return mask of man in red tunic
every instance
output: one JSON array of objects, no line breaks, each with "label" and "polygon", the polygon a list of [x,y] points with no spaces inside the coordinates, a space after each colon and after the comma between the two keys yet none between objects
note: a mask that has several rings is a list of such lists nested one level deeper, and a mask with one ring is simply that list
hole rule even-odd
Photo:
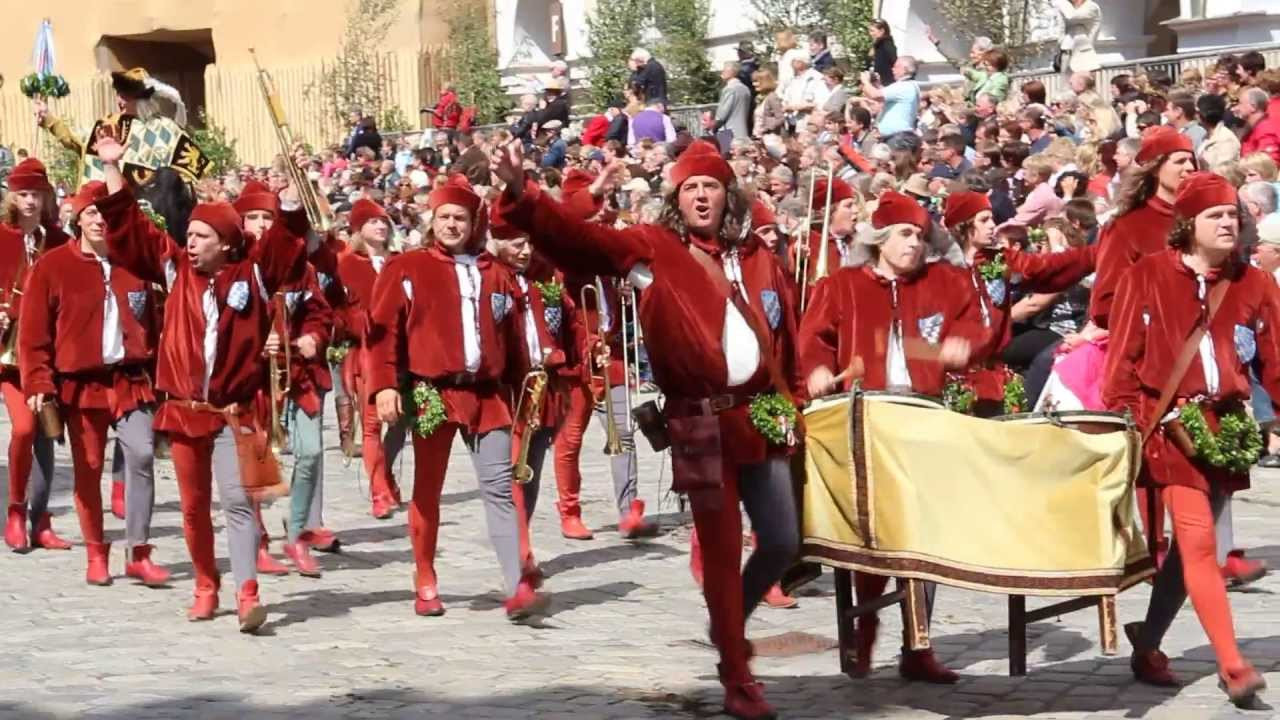
[{"label": "man in red tunic", "polygon": [[[0,360],[8,364],[0,366],[0,387],[11,425],[8,453],[9,500],[5,530],[5,543],[15,551],[24,552],[33,546],[51,549],[70,549],[71,544],[54,534],[47,509],[54,469],[52,440],[43,436],[38,430],[35,415],[28,407],[20,382],[17,354]],[[56,201],[43,164],[33,158],[19,163],[9,175],[0,230],[0,338],[5,346],[16,345],[23,288],[28,271],[42,253],[67,242],[68,237],[58,226]],[[34,455],[36,474],[32,477]]]},{"label": "man in red tunic", "polygon": [[[519,142],[498,149],[492,167],[506,186],[498,204],[503,218],[529,235],[535,247],[566,273],[626,278],[640,291],[639,316],[650,346],[671,349],[651,356],[654,379],[667,398],[663,411],[677,461],[673,466],[674,490],[689,494],[705,564],[704,594],[711,619],[710,634],[720,653],[719,676],[725,691],[725,711],[738,718],[767,718],[775,716],[749,666],[750,647],[745,638],[745,619],[797,555],[799,535],[787,456],[793,451],[781,426],[767,426],[768,437],[750,421],[749,406],[757,396],[775,393],[790,399],[799,388],[795,351],[794,303],[786,274],[777,258],[754,242],[749,228],[751,200],[737,185],[732,170],[713,144],[698,140],[682,153],[670,174],[675,190],[667,197],[662,224],[642,224],[622,230],[587,221],[525,181]],[[744,571],[741,564],[742,526],[740,503],[745,507],[759,539]],[[613,162],[604,172],[615,178],[623,167]]]},{"label": "man in red tunic", "polygon": [[[415,459],[414,492],[410,508],[409,528],[415,559],[415,613],[428,617],[444,614],[434,562],[440,521],[440,499],[454,436],[461,431],[477,475],[489,535],[503,573],[507,616],[516,621],[539,611],[546,598],[535,591],[539,578],[521,565],[519,527],[512,495],[510,387],[518,382],[512,372],[511,356],[524,348],[518,313],[520,289],[510,271],[485,251],[485,216],[481,211],[482,203],[463,175],[456,175],[428,196],[433,215],[426,248],[398,256],[389,262],[374,285],[368,332],[367,390],[382,422],[394,425],[404,422],[412,428]],[[407,408],[400,390],[407,383],[412,406]]]},{"label": "man in red tunic", "polygon": [[242,477],[240,446],[244,441],[246,454],[265,451],[265,430],[258,421],[266,393],[266,364],[262,355],[269,327],[268,306],[271,293],[302,276],[306,268],[304,238],[310,229],[302,209],[291,209],[260,238],[246,244],[238,213],[228,203],[201,203],[192,212],[185,250],[152,224],[138,207],[117,165],[124,148],[112,137],[98,138],[99,157],[105,164],[109,196],[96,203],[107,223],[108,259],[148,282],[164,284],[169,292],[158,353],[157,387],[168,395],[156,414],[155,429],[168,433],[179,487],[185,536],[195,575],[195,598],[187,616],[191,620],[212,620],[218,606],[219,575],[215,559],[210,511],[212,486],[216,481],[228,532],[232,571],[236,582],[240,631],[254,633],[266,620],[266,611],[259,601],[255,557],[260,531]]},{"label": "man in red tunic", "polygon": [[[1228,419],[1242,423],[1250,397],[1249,365],[1256,362],[1259,380],[1272,398],[1280,398],[1280,296],[1269,274],[1241,262],[1237,246],[1240,226],[1236,191],[1223,177],[1209,173],[1194,173],[1180,187],[1172,207],[1176,218],[1167,249],[1141,258],[1121,280],[1111,307],[1111,345],[1107,358],[1103,399],[1110,410],[1131,413],[1144,431],[1144,476],[1139,478],[1161,494],[1172,518],[1174,540],[1156,577],[1145,621],[1124,628],[1135,649],[1130,665],[1138,681],[1161,686],[1179,685],[1159,647],[1188,595],[1218,661],[1220,685],[1235,704],[1247,706],[1266,681],[1242,656],[1235,636],[1228,597],[1220,574],[1215,529],[1233,492],[1249,486],[1249,469],[1256,457],[1230,462],[1230,450],[1240,451],[1226,433]],[[1208,434],[1223,452],[1216,457],[1201,448]],[[1189,457],[1179,436],[1194,442],[1195,455]],[[1171,391],[1167,405],[1158,404]],[[1184,355],[1190,363],[1178,365]]]},{"label": "man in red tunic", "polygon": [[[872,218],[872,230],[861,233],[854,265],[842,268],[819,285],[800,325],[801,370],[806,375],[809,395],[814,398],[848,389],[856,379],[864,390],[912,392],[941,397],[949,370],[963,370],[969,363],[971,349],[980,346],[988,335],[980,317],[978,299],[967,272],[943,262],[925,263],[930,220],[924,209],[910,197],[891,191],[883,194]],[[959,677],[938,661],[931,650],[903,650],[898,672],[906,679],[953,684]],[[857,673],[868,674],[879,619],[873,614],[859,617]],[[882,595],[889,577],[858,572],[855,577],[858,600],[864,603]]]},{"label": "man in red tunic", "polygon": [[96,204],[108,195],[104,183],[95,181],[85,184],[70,202],[78,239],[43,254],[28,278],[19,348],[23,384],[31,411],[38,413],[46,401],[59,405],[67,424],[74,470],[74,500],[88,554],[86,582],[96,585],[110,585],[109,544],[104,542],[101,485],[108,428],[113,426],[126,460],[126,575],[153,587],[167,584],[170,573],[151,562],[150,524],[154,501],[153,413],[156,400],[149,375],[159,320],[147,283],[107,259],[106,224]]}]

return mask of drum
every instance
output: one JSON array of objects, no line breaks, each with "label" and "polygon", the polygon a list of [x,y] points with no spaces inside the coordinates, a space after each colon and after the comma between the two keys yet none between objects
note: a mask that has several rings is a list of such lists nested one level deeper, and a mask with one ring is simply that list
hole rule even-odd
[{"label": "drum", "polygon": [[1032,425],[1045,424],[1073,429],[1088,434],[1102,434],[1114,432],[1122,432],[1136,429],[1129,416],[1123,414],[1099,411],[1082,410],[1076,411],[1024,413],[1000,416],[992,419],[998,421],[1019,424],[1028,424]]}]

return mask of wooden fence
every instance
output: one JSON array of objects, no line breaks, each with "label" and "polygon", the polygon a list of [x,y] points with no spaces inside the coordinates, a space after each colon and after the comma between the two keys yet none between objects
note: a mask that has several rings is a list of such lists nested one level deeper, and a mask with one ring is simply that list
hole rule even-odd
[{"label": "wooden fence", "polygon": [[[227,67],[212,64],[205,69],[205,111],[210,122],[224,128],[241,161],[266,166],[281,150],[252,65]],[[272,77],[295,138],[318,148],[344,140],[349,130],[346,108],[336,108],[322,89],[322,79],[337,61],[332,59],[311,59],[300,63],[264,67]],[[441,46],[381,53],[363,73],[377,109],[398,108],[411,125],[418,126],[420,106],[433,105],[448,74],[447,52]],[[73,92],[65,99],[50,102],[50,110],[67,121],[75,133],[86,135],[96,119],[114,111],[115,101],[109,77],[106,73],[81,79],[68,78]],[[0,142],[12,148],[32,148],[37,139],[43,143],[48,135],[36,127],[30,101],[18,91],[19,78],[8,78],[0,94]],[[200,104],[187,97],[189,108]]]}]

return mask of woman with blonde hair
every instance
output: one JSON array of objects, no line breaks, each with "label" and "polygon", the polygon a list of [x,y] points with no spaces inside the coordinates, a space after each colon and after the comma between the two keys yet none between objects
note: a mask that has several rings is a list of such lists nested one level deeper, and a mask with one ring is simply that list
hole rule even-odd
[{"label": "woman with blonde hair", "polygon": [[754,88],[756,92],[756,107],[754,113],[753,137],[758,138],[771,134],[780,134],[785,120],[785,113],[782,100],[778,93],[778,83],[772,71],[765,69],[760,69],[753,73],[752,78]]},{"label": "woman with blonde hair", "polygon": [[1242,158],[1239,163],[1245,175],[1244,183],[1259,181],[1274,183],[1280,173],[1276,163],[1266,152],[1257,152]]}]

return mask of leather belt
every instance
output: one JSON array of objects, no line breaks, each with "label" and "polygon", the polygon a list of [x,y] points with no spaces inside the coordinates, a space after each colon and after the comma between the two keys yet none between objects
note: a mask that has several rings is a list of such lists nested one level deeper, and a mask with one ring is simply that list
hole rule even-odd
[{"label": "leather belt", "polygon": [[754,396],[753,394],[733,393],[726,393],[698,399],[690,398],[667,398],[664,405],[664,415],[671,417],[684,417],[700,415],[714,415],[750,403]]}]

